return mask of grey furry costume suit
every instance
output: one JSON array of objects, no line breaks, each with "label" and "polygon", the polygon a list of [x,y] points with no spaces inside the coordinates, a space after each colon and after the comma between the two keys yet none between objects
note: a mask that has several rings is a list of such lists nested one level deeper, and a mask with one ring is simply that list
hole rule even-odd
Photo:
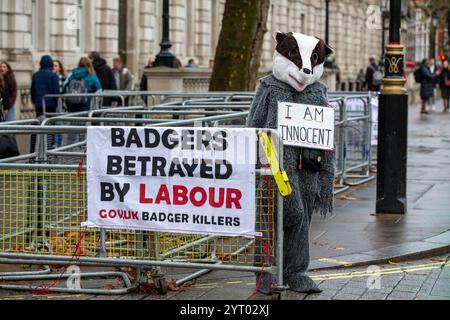
[{"label": "grey furry costume suit", "polygon": [[[301,154],[301,148],[285,146],[284,151],[284,168],[287,172],[293,190],[293,194],[284,199],[284,233],[283,276],[290,289],[299,292],[320,292],[316,284],[305,273],[308,268],[310,260],[309,249],[309,232],[312,214],[317,210],[324,216],[333,210],[333,184],[335,168],[335,158],[333,152],[328,152],[322,162],[323,170],[318,172],[314,172],[305,168],[300,169],[299,165]],[[327,92],[327,87],[318,81],[305,88],[304,92],[299,92],[287,84],[270,75],[262,79],[254,100],[246,126],[254,128],[277,128],[278,106],[279,102],[303,103],[313,105],[327,106],[326,98]],[[265,275],[261,282],[259,290],[264,293],[270,293],[270,277]]]}]

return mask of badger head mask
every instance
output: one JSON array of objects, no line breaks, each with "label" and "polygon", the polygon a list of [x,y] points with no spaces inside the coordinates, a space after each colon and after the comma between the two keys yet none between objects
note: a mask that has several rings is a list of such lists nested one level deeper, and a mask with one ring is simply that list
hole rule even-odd
[{"label": "badger head mask", "polygon": [[325,59],[334,52],[322,39],[298,33],[288,33],[276,32],[274,35],[277,44],[274,56],[273,67],[273,74],[279,80],[288,84],[301,93],[307,86],[319,80],[323,75]]}]

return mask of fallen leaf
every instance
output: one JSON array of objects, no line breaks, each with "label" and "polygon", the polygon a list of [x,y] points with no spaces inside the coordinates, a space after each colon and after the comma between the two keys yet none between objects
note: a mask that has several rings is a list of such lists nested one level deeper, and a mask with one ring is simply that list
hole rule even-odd
[{"label": "fallen leaf", "polygon": [[389,260],[388,263],[390,265],[396,265],[398,264]]},{"label": "fallen leaf", "polygon": [[349,196],[344,195],[336,197],[337,200],[348,201],[352,201],[357,199],[354,198]]}]

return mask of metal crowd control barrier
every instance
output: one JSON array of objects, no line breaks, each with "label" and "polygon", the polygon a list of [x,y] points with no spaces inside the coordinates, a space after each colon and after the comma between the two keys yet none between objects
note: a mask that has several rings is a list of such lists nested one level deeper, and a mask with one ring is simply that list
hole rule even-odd
[{"label": "metal crowd control barrier", "polygon": [[372,112],[371,97],[369,94],[345,93],[338,94],[345,97],[344,134],[342,146],[344,150],[344,164],[343,181],[346,186],[356,186],[374,180],[375,176],[371,175],[370,172],[372,165],[372,157],[374,156],[372,150]]},{"label": "metal crowd control barrier", "polygon": [[[86,127],[77,126],[45,126],[9,125],[0,127],[0,134],[17,135],[33,133],[38,134],[36,163],[4,162],[0,164],[0,264],[13,264],[42,265],[45,269],[34,272],[14,272],[0,274],[0,289],[27,290],[34,289],[39,291],[40,286],[33,285],[11,284],[15,281],[64,280],[74,275],[69,273],[63,275],[51,273],[48,266],[65,266],[69,265],[86,266],[135,268],[137,275],[133,282],[128,272],[92,272],[76,274],[84,278],[121,278],[124,284],[123,288],[108,289],[45,287],[45,291],[56,292],[102,294],[120,294],[129,292],[147,280],[147,272],[151,273],[156,286],[164,293],[165,286],[160,267],[181,267],[201,270],[177,281],[178,285],[212,270],[222,270],[260,272],[268,256],[270,265],[264,265],[264,272],[273,274],[278,284],[275,289],[283,290],[282,257],[283,247],[283,213],[281,192],[288,193],[286,175],[281,172],[283,147],[276,132],[271,130],[260,132],[259,136],[272,169],[257,169],[257,199],[256,226],[258,231],[264,233],[262,238],[251,239],[247,238],[173,234],[127,230],[119,231],[100,229],[82,229],[79,224],[86,219],[86,185],[85,168],[80,172],[79,165],[47,164],[45,134],[86,132]],[[178,125],[191,125],[199,120],[183,120]],[[267,253],[267,244],[270,249]]]},{"label": "metal crowd control barrier", "polygon": [[[55,149],[48,145],[47,135],[58,134],[84,134],[88,125],[139,125],[159,127],[164,126],[244,126],[254,93],[197,93],[193,94],[166,92],[116,92],[120,97],[152,97],[153,101],[162,100],[162,104],[109,108],[99,107],[87,112],[54,114],[42,122],[36,120],[9,123],[0,125],[0,134],[36,134],[38,138],[37,152],[0,161],[0,219],[3,223],[0,231],[0,263],[48,265],[65,265],[72,262],[71,249],[78,244],[82,253],[75,262],[80,265],[136,267],[138,276],[133,284],[126,273],[107,274],[89,273],[88,277],[121,277],[125,288],[112,290],[86,289],[65,292],[84,292],[104,294],[124,293],[134,289],[139,282],[146,281],[145,272],[150,270],[157,286],[163,290],[164,286],[159,268],[175,266],[202,269],[176,282],[179,285],[214,269],[260,271],[253,264],[264,250],[254,240],[190,235],[185,236],[137,232],[120,232],[102,229],[86,233],[79,228],[79,218],[85,216],[85,194],[83,180],[76,176],[80,159],[85,156],[85,139]],[[336,194],[346,190],[351,186],[374,179],[368,173],[372,159],[370,138],[371,108],[367,95],[332,93],[330,103],[336,107]],[[50,273],[50,268],[38,271],[0,274],[0,280],[32,280],[53,279],[57,276]],[[269,206],[267,192],[258,187],[260,202],[258,206],[260,213],[267,209],[281,211],[280,206],[275,207],[275,203],[282,204],[271,177],[273,203]],[[265,271],[276,274],[280,266],[281,255],[271,252],[271,260],[277,259],[276,267],[272,266]],[[282,243],[278,242],[274,246],[280,252]],[[0,288],[21,288],[11,284]],[[282,274],[278,273],[279,284],[282,284]],[[108,95],[99,93],[99,99]],[[48,291],[60,291],[58,287]],[[276,238],[281,239],[279,230]],[[258,183],[264,183],[261,176]],[[30,160],[34,163],[23,163]]]}]

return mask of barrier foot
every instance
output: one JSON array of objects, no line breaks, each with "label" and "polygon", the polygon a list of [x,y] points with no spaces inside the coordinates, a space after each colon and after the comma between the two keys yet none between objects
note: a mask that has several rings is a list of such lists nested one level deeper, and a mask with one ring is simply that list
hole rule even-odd
[{"label": "barrier foot", "polygon": [[51,270],[49,266],[48,265],[44,265],[42,270],[36,271],[30,271],[6,272],[0,273],[0,281],[3,281],[4,277],[17,276],[23,276],[36,275],[51,274]]},{"label": "barrier foot", "polygon": [[350,186],[340,185],[335,185],[334,188],[334,194],[335,196],[348,190],[349,188],[350,190]]},{"label": "barrier foot", "polygon": [[176,286],[180,286],[187,282],[191,280],[196,279],[212,271],[211,269],[203,269],[196,272],[185,277],[176,281]]},{"label": "barrier foot", "polygon": [[122,295],[134,291],[137,287],[137,282],[132,284],[127,273],[122,272],[92,272],[88,273],[82,273],[78,274],[74,273],[61,275],[60,274],[17,276],[11,276],[3,277],[1,281],[28,281],[51,280],[59,280],[72,278],[78,276],[80,280],[83,278],[98,278],[113,277],[115,278],[120,277],[124,283],[124,288],[116,289],[88,289],[74,286],[68,283],[67,287],[47,287],[43,285],[38,286],[26,285],[0,284],[0,289],[22,291],[30,291],[35,292],[38,294],[44,294],[48,292],[60,293],[77,294],[113,295]]}]

